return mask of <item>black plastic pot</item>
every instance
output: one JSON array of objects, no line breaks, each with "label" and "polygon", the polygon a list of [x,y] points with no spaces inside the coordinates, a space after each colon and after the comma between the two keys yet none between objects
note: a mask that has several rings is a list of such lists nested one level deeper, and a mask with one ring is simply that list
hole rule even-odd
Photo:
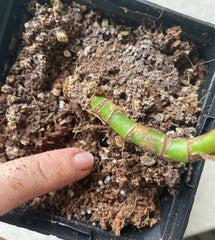
[{"label": "black plastic pot", "polygon": [[[190,181],[187,183],[187,173],[183,174],[179,188],[179,193],[175,198],[167,194],[163,197],[161,209],[161,220],[152,228],[145,228],[141,231],[129,228],[125,228],[122,232],[121,237],[116,237],[114,233],[102,230],[99,226],[92,226],[91,223],[83,222],[78,222],[74,220],[69,221],[63,217],[52,215],[50,212],[34,210],[28,207],[22,206],[1,217],[0,220],[20,226],[46,234],[52,234],[64,239],[76,239],[80,240],[101,239],[136,239],[157,240],[172,239],[177,240],[182,239],[185,231],[199,181],[203,167],[204,161],[202,160],[193,164],[193,169]],[[163,29],[176,25],[180,25],[183,30],[184,37],[195,42],[199,49],[200,57],[208,61],[208,70],[205,76],[205,80],[201,87],[199,94],[199,98],[205,100],[202,104],[202,110],[198,119],[197,135],[208,131],[215,127],[215,99],[214,95],[215,91],[215,62],[209,60],[215,59],[215,26],[192,18],[143,0],[84,0],[79,2],[88,4],[102,11],[107,15],[114,16],[118,19],[125,19],[128,24],[137,25],[141,24],[144,18],[146,25],[155,22],[157,26],[162,25]],[[27,1],[21,0],[1,0],[0,5],[0,75],[1,81],[4,81],[4,75],[7,71],[5,63],[11,57],[8,47],[10,43],[11,36],[16,33],[21,18],[20,11],[24,9]]]}]

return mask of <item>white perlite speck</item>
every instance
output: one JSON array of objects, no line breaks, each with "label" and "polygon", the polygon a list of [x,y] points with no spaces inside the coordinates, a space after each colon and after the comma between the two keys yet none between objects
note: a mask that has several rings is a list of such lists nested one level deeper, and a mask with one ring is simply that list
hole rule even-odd
[{"label": "white perlite speck", "polygon": [[124,196],[126,195],[126,194],[124,190],[120,190],[120,194]]},{"label": "white perlite speck", "polygon": [[81,145],[86,146],[88,144],[83,140],[78,141],[81,143],[79,144],[83,144]]},{"label": "white perlite speck", "polygon": [[62,110],[65,104],[66,103],[62,100],[60,100],[59,103],[59,109]]},{"label": "white perlite speck", "polygon": [[103,186],[103,181],[101,180],[99,180],[98,183],[100,186]]},{"label": "white perlite speck", "polygon": [[120,182],[120,178],[116,178],[116,183],[119,183]]},{"label": "white perlite speck", "polygon": [[104,184],[108,184],[110,182],[111,178],[109,175],[105,178],[104,183]]},{"label": "white perlite speck", "polygon": [[90,208],[88,211],[87,209],[87,213],[88,215],[92,214],[92,212]]}]

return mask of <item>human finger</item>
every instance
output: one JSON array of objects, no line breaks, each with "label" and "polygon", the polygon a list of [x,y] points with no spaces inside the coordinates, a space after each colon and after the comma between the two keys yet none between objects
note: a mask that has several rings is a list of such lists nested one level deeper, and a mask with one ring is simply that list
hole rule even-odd
[{"label": "human finger", "polygon": [[35,197],[61,188],[72,182],[78,181],[90,173],[93,166],[93,157],[90,153],[78,148],[64,148],[66,149],[54,150],[18,159],[0,164],[0,214],[2,215],[21,204]]}]

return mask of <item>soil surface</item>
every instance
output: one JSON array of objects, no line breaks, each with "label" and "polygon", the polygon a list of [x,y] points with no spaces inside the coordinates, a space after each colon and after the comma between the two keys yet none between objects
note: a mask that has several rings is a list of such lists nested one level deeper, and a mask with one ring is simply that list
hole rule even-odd
[{"label": "soil surface", "polygon": [[[198,111],[198,87],[202,81],[205,67],[198,58],[195,45],[182,39],[180,26],[173,27],[164,32],[160,29],[147,29],[143,26],[135,28],[117,24],[112,20],[104,18],[99,13],[88,8],[74,3],[70,6],[62,5],[60,1],[52,1],[52,6],[38,4],[36,0],[29,5],[29,11],[35,15],[29,22],[25,23],[25,32],[23,32],[23,45],[1,91],[0,102],[0,122],[1,126],[0,141],[0,158],[2,162],[16,158],[53,149],[74,146],[80,147],[94,154],[95,160],[94,168],[90,176],[79,182],[70,185],[58,191],[34,199],[31,205],[42,208],[51,207],[58,211],[69,219],[74,216],[79,219],[86,220],[99,223],[103,229],[112,229],[118,236],[123,227],[129,225],[139,228],[147,226],[152,226],[160,219],[160,195],[165,188],[172,194],[176,194],[180,176],[185,170],[185,165],[181,163],[168,162],[143,151],[132,144],[124,143],[110,127],[103,124],[90,110],[88,98],[94,94],[103,95],[112,98],[114,102],[123,108],[126,116],[149,127],[169,134],[172,138],[190,137],[195,135],[194,125]],[[147,158],[156,162],[151,166],[146,166],[140,159]]]}]

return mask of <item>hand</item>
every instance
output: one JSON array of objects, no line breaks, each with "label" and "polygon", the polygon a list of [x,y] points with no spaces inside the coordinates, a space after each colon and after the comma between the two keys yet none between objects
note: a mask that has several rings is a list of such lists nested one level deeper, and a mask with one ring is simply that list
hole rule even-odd
[{"label": "hand", "polygon": [[26,157],[0,164],[0,216],[8,212],[19,205],[33,198],[61,188],[73,182],[80,180],[90,173],[93,166],[93,156],[89,153],[77,148],[64,148],[66,149],[55,150]]}]

